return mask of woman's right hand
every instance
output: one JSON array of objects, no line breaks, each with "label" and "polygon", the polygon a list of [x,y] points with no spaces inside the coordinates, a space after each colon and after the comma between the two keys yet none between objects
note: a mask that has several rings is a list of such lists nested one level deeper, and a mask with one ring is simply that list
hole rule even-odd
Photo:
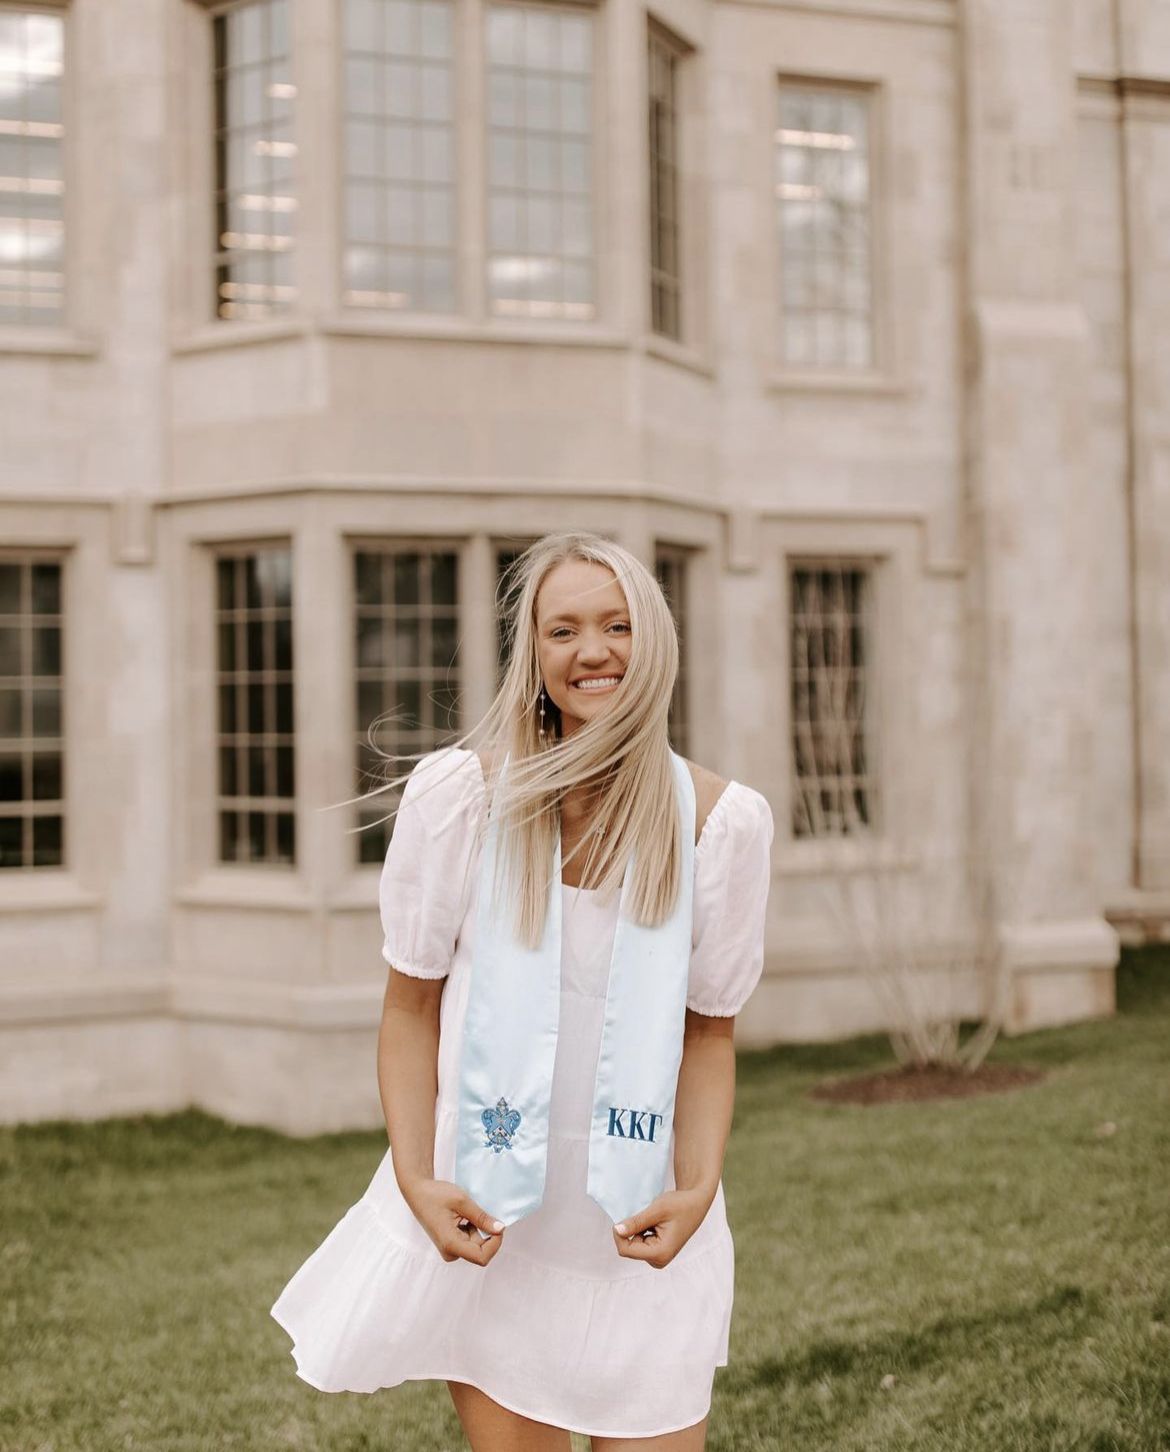
[{"label": "woman's right hand", "polygon": [[417,1220],[433,1242],[445,1262],[463,1259],[485,1267],[497,1253],[502,1243],[504,1228],[503,1224],[481,1208],[458,1184],[437,1179],[419,1178],[400,1185],[403,1197]]}]

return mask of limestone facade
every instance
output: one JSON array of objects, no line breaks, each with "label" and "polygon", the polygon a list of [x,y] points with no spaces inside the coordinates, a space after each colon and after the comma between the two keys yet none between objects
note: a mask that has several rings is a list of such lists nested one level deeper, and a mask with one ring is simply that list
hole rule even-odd
[{"label": "limestone facade", "polygon": [[[63,861],[0,870],[0,1117],[90,1116],[188,1105],[304,1133],[380,1121],[372,1053],[384,978],[376,906],[377,863],[360,860],[346,799],[355,789],[354,550],[412,545],[455,553],[463,720],[478,718],[493,692],[496,644],[492,606],[499,552],[568,525],[611,533],[651,563],[667,548],[686,574],[686,754],[767,794],[777,822],[764,980],[736,1027],[745,1046],[880,1028],[880,999],[824,910],[823,884],[858,866],[914,877],[929,854],[988,851],[1009,983],[1009,1031],[1110,1012],[1119,936],[1163,935],[1170,923],[1170,310],[1170,12],[1156,0],[657,0],[648,13],[678,44],[679,339],[651,330],[645,6],[616,0],[576,8],[592,21],[592,317],[500,314],[490,292],[484,43],[490,0],[453,0],[454,308],[426,313],[345,304],[343,4],[288,0],[295,107],[295,301],[268,316],[220,318],[215,311],[214,7],[190,0],[0,3],[0,11],[61,16],[66,314],[56,323],[0,325],[0,562],[62,561]],[[872,358],[863,366],[795,363],[781,353],[776,174],[777,86],[863,92],[868,109]],[[912,839],[814,842],[792,831],[790,570],[797,561],[863,565],[872,583],[869,707],[879,725],[874,773],[915,801]],[[272,543],[291,551],[295,861],[222,861],[217,816],[217,557]]]}]

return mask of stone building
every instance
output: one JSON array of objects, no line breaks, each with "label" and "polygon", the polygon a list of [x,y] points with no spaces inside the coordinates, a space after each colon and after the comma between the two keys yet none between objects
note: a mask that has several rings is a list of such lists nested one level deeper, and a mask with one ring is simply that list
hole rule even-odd
[{"label": "stone building", "polygon": [[[766,792],[777,822],[765,979],[736,1027],[742,1044],[832,1036],[880,1025],[873,987],[826,920],[818,888],[848,868],[914,877],[928,853],[990,843],[1012,1030],[1111,1011],[1118,936],[1161,934],[1170,916],[1170,5],[1155,0],[554,0],[0,0],[0,1115],[91,1115],[186,1105],[302,1131],[378,1122],[372,1048],[385,974],[375,904],[384,828],[353,831],[366,725],[392,706],[419,722],[381,744],[420,750],[485,710],[496,682],[498,571],[533,536],[571,525],[612,534],[658,567],[686,647],[673,727],[686,754]],[[832,790],[862,804],[873,831],[821,840],[801,829],[792,712],[827,587],[842,591],[855,627],[847,668],[865,689]],[[912,841],[881,829],[911,786],[919,806]]]}]

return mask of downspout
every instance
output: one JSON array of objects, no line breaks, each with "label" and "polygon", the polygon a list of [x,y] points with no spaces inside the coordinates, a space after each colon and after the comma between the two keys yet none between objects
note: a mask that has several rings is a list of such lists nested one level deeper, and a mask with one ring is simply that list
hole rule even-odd
[{"label": "downspout", "polygon": [[1136,468],[1138,441],[1136,388],[1137,372],[1133,319],[1134,291],[1133,223],[1130,193],[1130,148],[1128,132],[1126,71],[1122,7],[1126,0],[1110,0],[1118,108],[1118,146],[1120,177],[1119,217],[1122,246],[1122,342],[1125,401],[1125,456],[1123,486],[1126,518],[1128,632],[1131,686],[1132,820],[1130,884],[1139,890],[1142,884],[1142,827],[1143,777],[1139,595],[1139,573]]}]

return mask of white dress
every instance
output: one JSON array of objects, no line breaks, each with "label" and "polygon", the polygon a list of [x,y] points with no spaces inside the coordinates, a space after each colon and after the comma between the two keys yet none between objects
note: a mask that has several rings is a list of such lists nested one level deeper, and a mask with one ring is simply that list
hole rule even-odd
[{"label": "white dress", "polygon": [[[501,1248],[488,1267],[443,1260],[400,1196],[388,1149],[367,1189],[291,1279],[271,1311],[292,1338],[297,1374],[318,1390],[370,1392],[411,1379],[446,1379],[473,1384],[509,1410],[573,1431],[617,1437],[648,1437],[688,1427],[708,1414],[714,1368],[726,1364],[735,1264],[721,1185],[702,1225],[663,1270],[618,1256],[608,1215],[586,1193],[588,1134],[618,896],[564,886],[560,1017],[551,1101],[545,1196],[539,1209],[507,1228]],[[479,854],[475,828],[486,797],[478,755],[452,750],[423,757],[408,780],[379,885],[385,957],[398,971],[422,978],[446,977],[441,1004],[435,1144],[435,1177],[452,1180],[459,1058],[473,949]],[[760,978],[773,823],[768,803],[758,792],[732,780],[707,816],[695,853],[694,928],[687,1003],[697,1013],[727,1017],[739,1011]],[[416,786],[431,769],[445,777],[416,802]]]}]

